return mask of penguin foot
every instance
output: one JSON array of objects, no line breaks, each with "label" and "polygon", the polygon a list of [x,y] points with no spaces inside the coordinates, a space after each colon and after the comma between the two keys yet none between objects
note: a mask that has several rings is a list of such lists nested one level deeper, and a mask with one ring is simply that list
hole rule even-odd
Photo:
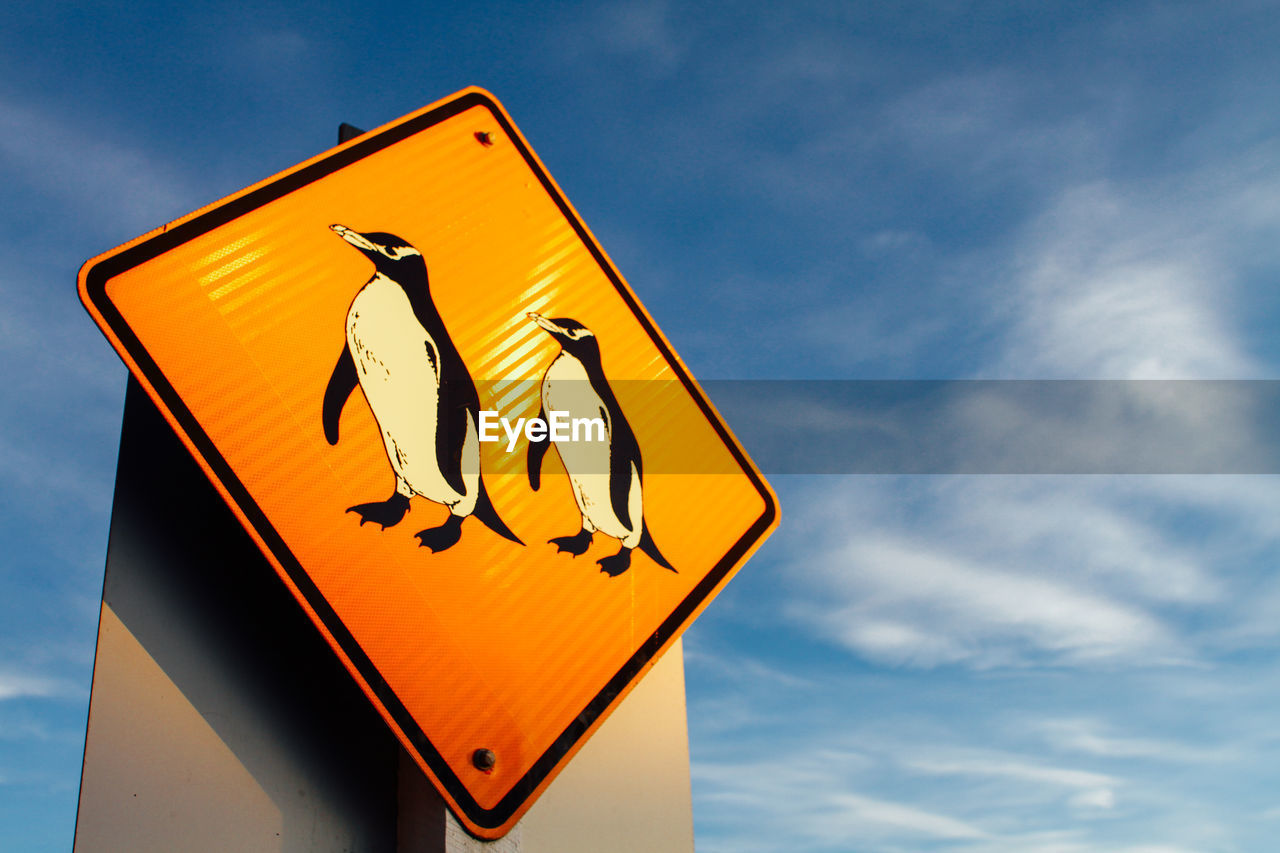
[{"label": "penguin foot", "polygon": [[414,535],[420,540],[420,546],[425,547],[434,553],[446,550],[458,542],[460,538],[463,517],[451,514],[442,526],[423,530]]},{"label": "penguin foot", "polygon": [[556,544],[558,553],[569,553],[575,557],[585,553],[590,546],[593,534],[584,528],[574,535],[554,538],[548,541],[549,544]]},{"label": "penguin foot", "polygon": [[397,492],[384,502],[373,502],[352,506],[347,509],[348,513],[354,512],[361,516],[360,525],[370,522],[378,523],[383,530],[399,523],[407,512],[410,506],[409,498]]},{"label": "penguin foot", "polygon": [[629,569],[631,558],[631,549],[623,546],[617,554],[605,557],[597,561],[601,568],[601,571],[612,577],[616,577]]}]

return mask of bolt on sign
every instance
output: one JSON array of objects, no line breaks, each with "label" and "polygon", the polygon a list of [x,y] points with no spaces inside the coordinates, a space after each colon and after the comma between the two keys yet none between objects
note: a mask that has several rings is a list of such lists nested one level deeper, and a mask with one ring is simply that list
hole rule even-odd
[{"label": "bolt on sign", "polygon": [[471,833],[492,839],[505,833],[610,712],[778,523],[773,493],[500,105],[474,87],[380,128],[86,263],[79,277],[80,296],[95,320],[382,716]]}]

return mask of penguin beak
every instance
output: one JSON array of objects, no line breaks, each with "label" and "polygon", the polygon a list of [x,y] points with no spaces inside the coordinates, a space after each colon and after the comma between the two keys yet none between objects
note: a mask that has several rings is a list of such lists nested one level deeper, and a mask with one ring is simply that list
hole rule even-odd
[{"label": "penguin beak", "polygon": [[340,236],[347,242],[357,248],[367,252],[377,252],[377,247],[356,231],[340,224],[330,224],[330,229]]},{"label": "penguin beak", "polygon": [[530,312],[525,316],[544,330],[553,335],[558,336],[565,336],[565,331],[550,320],[534,312]]}]

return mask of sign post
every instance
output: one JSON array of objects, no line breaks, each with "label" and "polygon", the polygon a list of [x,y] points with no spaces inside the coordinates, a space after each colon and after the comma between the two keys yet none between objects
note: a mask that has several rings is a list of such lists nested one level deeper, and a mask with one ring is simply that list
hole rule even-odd
[{"label": "sign post", "polygon": [[[80,274],[81,297],[137,382],[372,708],[470,834],[492,840],[505,835],[778,522],[773,493],[501,107],[486,92],[470,88],[88,262]],[[166,506],[165,536],[185,523],[181,487],[160,491]],[[211,543],[190,529],[182,540],[193,549]]]}]

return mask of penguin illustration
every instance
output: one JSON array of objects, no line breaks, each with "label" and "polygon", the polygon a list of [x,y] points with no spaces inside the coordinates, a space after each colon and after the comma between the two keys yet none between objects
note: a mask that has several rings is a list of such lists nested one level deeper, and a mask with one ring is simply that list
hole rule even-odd
[{"label": "penguin illustration", "polygon": [[372,261],[376,271],[353,298],[346,316],[346,343],[324,393],[322,412],[323,431],[330,445],[338,443],[340,413],[358,383],[377,422],[395,479],[395,491],[385,501],[360,504],[347,509],[360,515],[360,525],[373,521],[385,529],[400,522],[409,508],[411,496],[419,495],[448,507],[451,513],[443,525],[416,533],[422,546],[439,553],[459,541],[462,521],[472,514],[500,536],[523,545],[496,513],[480,476],[477,422],[480,401],[473,381],[431,298],[425,262],[419,250],[401,238],[387,233],[361,233],[336,223],[329,228]]},{"label": "penguin illustration", "polygon": [[[620,540],[620,551],[597,561],[603,572],[615,577],[629,569],[632,550],[638,547],[663,568],[676,571],[659,551],[643,519],[642,463],[639,445],[604,375],[599,345],[594,333],[571,318],[548,319],[532,312],[527,317],[554,337],[562,349],[547,369],[541,387],[541,420],[547,420],[547,412],[567,412],[569,419],[596,418],[604,420],[606,441],[556,441],[556,447],[571,482],[573,494],[583,520],[579,533],[549,540],[561,552],[579,556],[587,550],[596,531]],[[536,492],[540,486],[542,460],[551,442],[549,436],[540,441],[530,441],[527,457],[529,483]]]}]

